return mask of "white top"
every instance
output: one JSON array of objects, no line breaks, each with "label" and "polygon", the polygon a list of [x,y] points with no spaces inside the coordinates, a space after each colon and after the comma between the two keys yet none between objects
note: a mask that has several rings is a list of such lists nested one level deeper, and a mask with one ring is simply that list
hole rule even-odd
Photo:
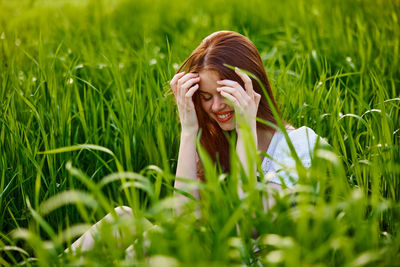
[{"label": "white top", "polygon": [[[267,153],[272,159],[272,160],[265,156],[262,162],[262,168],[266,179],[271,182],[277,183],[282,185],[282,180],[287,187],[293,187],[293,185],[297,183],[298,177],[296,170],[296,164],[294,159],[291,155],[290,150],[283,133],[279,131],[276,131],[272,139],[268,148]],[[303,126],[297,129],[287,129],[288,136],[291,141],[300,160],[305,167],[310,167],[312,155],[318,136],[312,129],[305,126]]]}]

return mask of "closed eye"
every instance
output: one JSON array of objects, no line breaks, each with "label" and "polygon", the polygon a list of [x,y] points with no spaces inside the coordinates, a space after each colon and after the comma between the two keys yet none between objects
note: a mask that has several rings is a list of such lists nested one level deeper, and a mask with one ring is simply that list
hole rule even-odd
[{"label": "closed eye", "polygon": [[208,94],[201,94],[201,99],[204,101],[208,101],[212,99],[212,96]]},{"label": "closed eye", "polygon": [[202,96],[203,101],[207,101],[211,100],[212,97],[208,97]]}]

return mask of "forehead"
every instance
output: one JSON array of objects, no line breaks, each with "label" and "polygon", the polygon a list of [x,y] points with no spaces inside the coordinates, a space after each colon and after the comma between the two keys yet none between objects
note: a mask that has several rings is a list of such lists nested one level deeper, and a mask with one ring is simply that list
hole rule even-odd
[{"label": "forehead", "polygon": [[217,83],[218,80],[220,80],[219,74],[215,71],[207,70],[203,70],[199,72],[200,79],[199,86],[199,90],[202,92],[211,93],[215,92],[217,87],[219,86]]}]

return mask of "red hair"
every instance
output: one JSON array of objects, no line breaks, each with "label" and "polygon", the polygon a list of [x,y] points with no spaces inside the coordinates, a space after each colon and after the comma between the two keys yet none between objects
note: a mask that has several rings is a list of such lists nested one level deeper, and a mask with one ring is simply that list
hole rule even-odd
[{"label": "red hair", "polygon": [[[205,38],[202,42],[185,61],[178,70],[177,73],[184,69],[188,74],[189,72],[198,73],[203,70],[215,71],[219,75],[220,79],[228,79],[239,82],[244,89],[244,84],[240,77],[231,69],[223,65],[227,64],[247,71],[253,74],[260,80],[277,111],[279,110],[273,96],[265,69],[257,49],[253,43],[246,37],[238,33],[229,31],[220,31],[212,34]],[[199,123],[199,127],[202,131],[200,141],[215,163],[219,162],[224,172],[229,172],[230,168],[229,145],[228,140],[223,131],[219,126],[217,122],[210,118],[202,108],[199,94],[195,92],[193,99]],[[254,91],[261,95],[261,98],[258,109],[257,116],[276,125],[276,121],[272,113],[262,89],[258,82],[252,79]],[[257,121],[257,127],[269,131],[275,131],[270,127]],[[198,177],[204,178],[200,168],[198,163]]]}]

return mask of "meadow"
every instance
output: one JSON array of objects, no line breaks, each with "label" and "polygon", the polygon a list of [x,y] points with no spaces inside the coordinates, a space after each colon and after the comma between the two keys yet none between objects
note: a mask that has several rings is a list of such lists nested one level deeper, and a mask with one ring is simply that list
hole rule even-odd
[{"label": "meadow", "polygon": [[[88,0],[84,1],[0,0],[0,265],[49,266],[77,265],[222,266],[228,265],[277,266],[400,266],[400,51],[400,2],[396,0],[339,1],[335,0],[230,1],[158,0]],[[265,177],[256,183],[244,176],[237,159],[233,154],[231,174],[221,174],[205,153],[200,153],[206,170],[206,182],[202,183],[175,177],[180,134],[179,118],[169,82],[178,67],[204,37],[215,31],[223,29],[237,31],[250,38],[259,50],[283,118],[296,127],[309,126],[328,141],[330,148],[315,151],[313,163],[310,169],[299,168],[299,185],[279,193],[269,191]],[[99,233],[94,249],[90,252],[64,253],[64,249],[102,217],[122,205],[132,207],[135,216],[118,218]],[[201,202],[193,200],[182,203],[173,188],[174,179],[184,180],[189,188],[198,188],[203,196]],[[264,212],[261,196],[272,196],[277,203]],[[236,187],[239,180],[243,181],[245,196],[238,198]],[[249,147],[249,158],[257,159],[257,151]],[[118,230],[122,237],[117,240],[113,233]],[[144,218],[154,225],[149,230]]]}]

